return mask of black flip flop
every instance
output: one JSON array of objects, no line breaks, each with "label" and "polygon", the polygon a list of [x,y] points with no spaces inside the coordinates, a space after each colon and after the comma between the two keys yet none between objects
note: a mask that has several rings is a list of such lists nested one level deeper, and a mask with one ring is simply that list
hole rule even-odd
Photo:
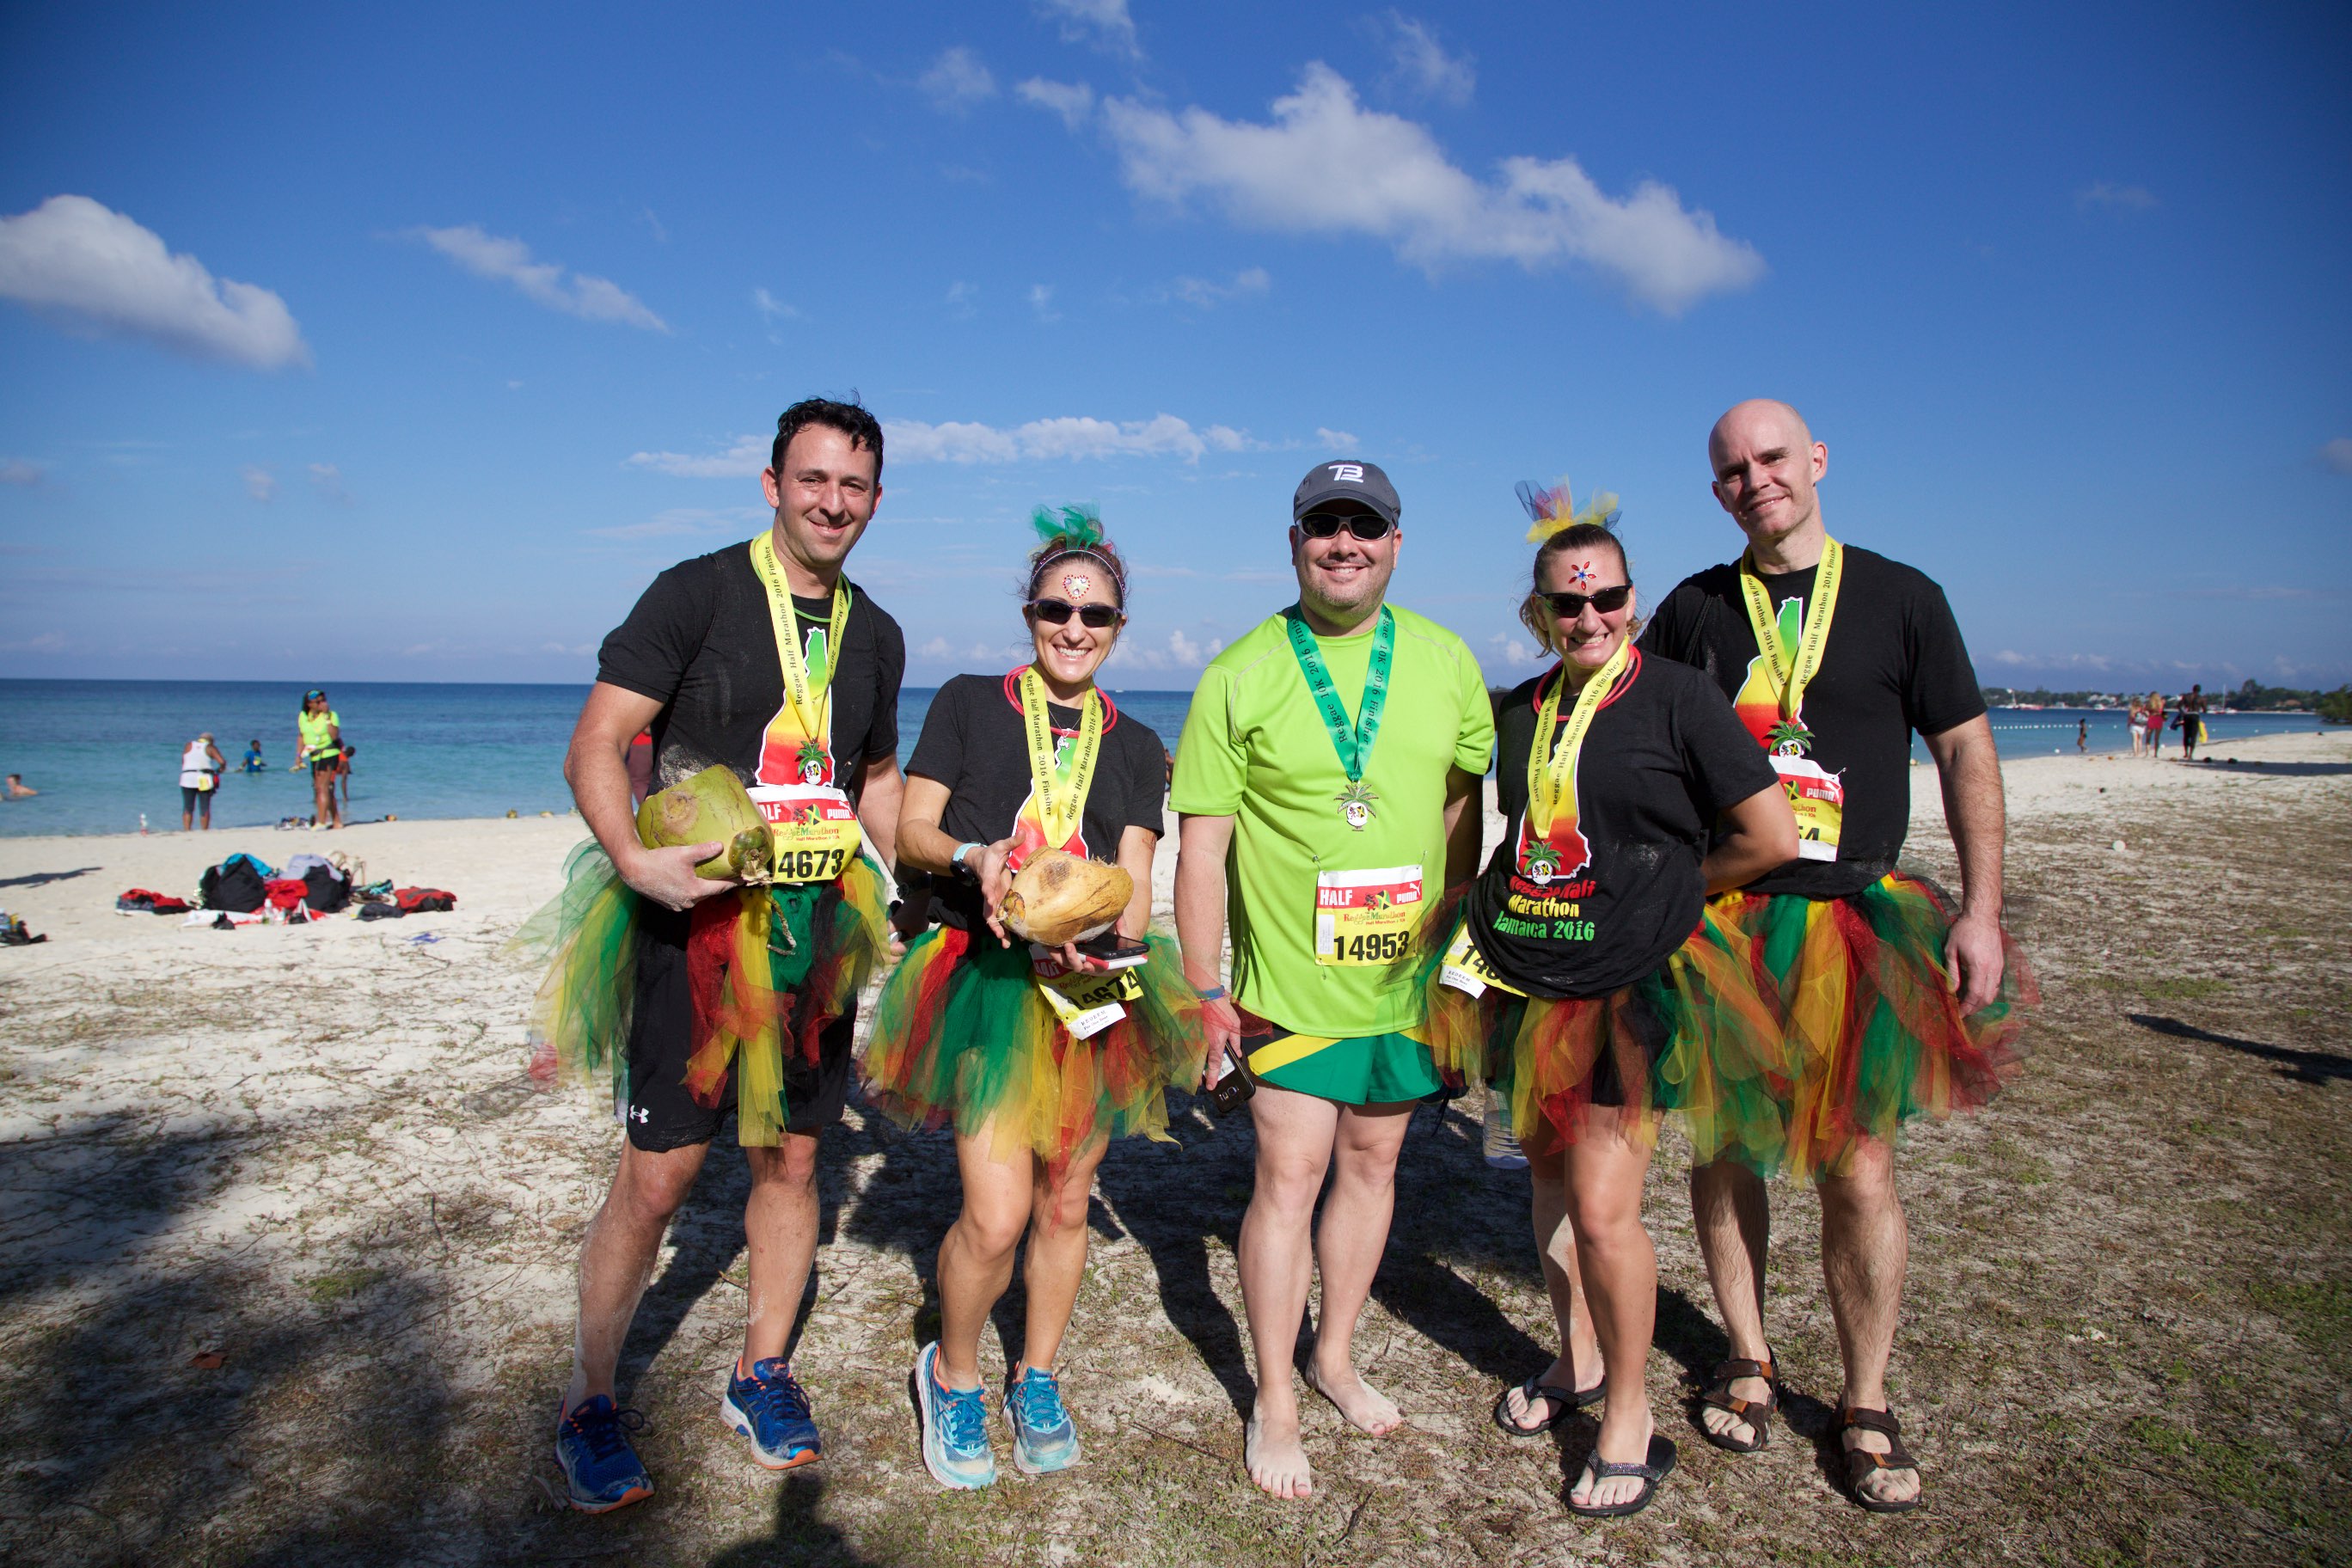
[{"label": "black flip flop", "polygon": [[1567,1503],[1570,1512],[1586,1517],[1604,1518],[1631,1516],[1646,1509],[1654,1500],[1658,1486],[1675,1468],[1678,1453],[1674,1443],[1654,1434],[1647,1449],[1647,1463],[1625,1463],[1603,1461],[1595,1450],[1584,1468],[1596,1482],[1617,1478],[1641,1478],[1644,1483],[1643,1489],[1633,1500],[1605,1506],[1578,1505],[1571,1500]]},{"label": "black flip flop", "polygon": [[1496,1400],[1492,1415],[1495,1425],[1507,1436],[1524,1438],[1537,1437],[1552,1431],[1575,1412],[1600,1403],[1606,1397],[1606,1377],[1590,1390],[1572,1391],[1539,1383],[1532,1376],[1517,1389],[1530,1405],[1538,1398],[1549,1399],[1556,1407],[1548,1419],[1535,1427],[1521,1426],[1510,1419],[1508,1409],[1509,1390]]}]

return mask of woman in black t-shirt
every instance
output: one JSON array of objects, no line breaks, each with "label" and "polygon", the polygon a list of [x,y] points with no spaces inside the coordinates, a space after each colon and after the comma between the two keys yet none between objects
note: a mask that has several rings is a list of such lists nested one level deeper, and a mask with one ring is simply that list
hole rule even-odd
[{"label": "woman in black t-shirt", "polygon": [[1420,967],[1432,1055],[1450,1077],[1487,1076],[1511,1097],[1514,1126],[1532,1165],[1536,1235],[1562,1338],[1559,1358],[1496,1402],[1495,1424],[1514,1436],[1550,1430],[1576,1408],[1606,1401],[1599,1441],[1568,1500],[1573,1512],[1609,1515],[1639,1511],[1673,1463],[1674,1446],[1654,1436],[1644,1378],[1654,1315],[1655,1260],[1639,1210],[1659,1114],[1682,1110],[1702,1146],[1770,1158],[1779,1123],[1761,1079],[1784,1069],[1780,1036],[1731,938],[1703,918],[1707,889],[1737,886],[1796,855],[1797,826],[1772,772],[1720,692],[1697,671],[1633,650],[1634,603],[1623,551],[1604,521],[1570,521],[1565,490],[1528,498],[1542,543],[1521,617],[1559,665],[1512,691],[1498,717],[1498,802],[1507,832],[1485,870],[1427,930]]},{"label": "woman in black t-shirt", "polygon": [[[1166,1140],[1165,1088],[1192,1083],[1200,1072],[1199,1005],[1170,939],[1150,931],[1153,854],[1161,826],[1167,771],[1161,740],[1093,686],[1124,620],[1125,566],[1088,510],[1038,513],[1044,544],[1032,555],[1024,590],[1034,661],[1003,676],[957,676],[932,700],[911,763],[897,841],[901,868],[934,874],[940,928],[916,940],[881,993],[864,1068],[868,1098],[903,1125],[954,1125],[964,1205],[939,1249],[941,1337],[920,1352],[915,1369],[927,1465],[943,1486],[973,1489],[993,1480],[979,1365],[980,1337],[1027,1234],[1025,1353],[1010,1372],[1006,1399],[1018,1468],[1035,1475],[1075,1462],[1079,1446],[1053,1372],[1085,1264],[1088,1193],[1109,1138],[1138,1132]],[[1135,885],[1115,934],[1148,944],[1147,960],[1115,971],[1072,943],[1052,952],[1013,938],[997,916],[1015,869],[1049,848],[1120,866]]]}]

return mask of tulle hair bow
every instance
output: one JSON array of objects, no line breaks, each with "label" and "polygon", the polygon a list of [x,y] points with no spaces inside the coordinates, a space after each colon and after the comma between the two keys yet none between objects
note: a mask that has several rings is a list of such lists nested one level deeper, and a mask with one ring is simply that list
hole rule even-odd
[{"label": "tulle hair bow", "polygon": [[1540,542],[1573,525],[1591,524],[1612,530],[1621,515],[1620,499],[1614,492],[1599,492],[1580,509],[1573,509],[1569,485],[1564,479],[1555,485],[1545,487],[1523,480],[1517,487],[1517,495],[1533,521],[1527,537],[1529,542]]},{"label": "tulle hair bow", "polygon": [[1058,507],[1040,505],[1033,513],[1033,525],[1042,542],[1048,545],[1061,544],[1081,549],[1101,545],[1104,536],[1098,508],[1091,502]]}]

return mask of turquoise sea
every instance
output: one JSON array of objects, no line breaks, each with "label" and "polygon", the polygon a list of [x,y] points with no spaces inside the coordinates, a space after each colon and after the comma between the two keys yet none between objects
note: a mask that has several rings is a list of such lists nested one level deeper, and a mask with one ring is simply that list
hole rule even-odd
[{"label": "turquoise sea", "polygon": [[[187,742],[209,730],[232,766],[214,804],[215,827],[261,827],[310,811],[308,774],[290,772],[300,687],[258,682],[0,680],[0,773],[20,773],[39,796],[0,804],[0,836],[117,833],[178,828],[178,760]],[[566,810],[572,803],[561,775],[562,752],[588,688],[583,685],[349,683],[330,689],[347,739],[356,746],[350,819],[486,816]],[[2054,710],[1994,711],[1993,723],[2006,755],[2072,752],[2077,720],[2088,719],[2091,752],[2128,750],[2122,712]],[[1115,690],[1115,700],[1173,746],[1189,707],[1190,691]],[[2309,715],[2221,715],[2208,720],[2218,755],[2233,738],[2319,727]],[[910,753],[934,689],[908,688],[901,698],[901,759]],[[249,741],[258,738],[270,767],[257,775],[235,772]]]}]

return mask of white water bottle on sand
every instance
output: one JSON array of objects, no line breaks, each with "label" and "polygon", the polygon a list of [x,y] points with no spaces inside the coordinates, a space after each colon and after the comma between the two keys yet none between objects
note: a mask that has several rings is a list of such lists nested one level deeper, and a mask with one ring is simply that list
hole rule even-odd
[{"label": "white water bottle on sand", "polygon": [[1482,1142],[1483,1155],[1489,1167],[1504,1170],[1527,1169],[1529,1163],[1513,1131],[1507,1099],[1490,1084],[1486,1088]]}]

